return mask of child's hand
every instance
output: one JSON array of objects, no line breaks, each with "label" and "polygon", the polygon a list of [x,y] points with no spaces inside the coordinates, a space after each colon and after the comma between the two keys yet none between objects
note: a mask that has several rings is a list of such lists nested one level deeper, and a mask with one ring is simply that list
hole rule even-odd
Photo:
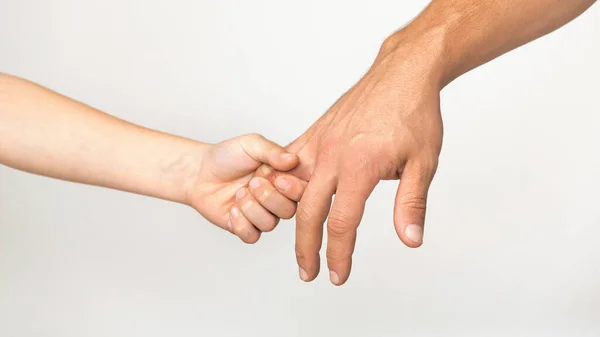
[{"label": "child's hand", "polygon": [[289,171],[300,163],[297,155],[288,153],[280,146],[266,139],[260,135],[250,134],[225,141],[209,147],[203,157],[201,166],[198,173],[186,189],[188,203],[212,223],[231,232],[247,243],[254,243],[259,239],[261,232],[273,231],[280,218],[291,218],[295,213],[297,203],[303,192],[307,182],[285,173],[270,177],[275,182],[275,186],[267,179],[260,177],[253,178],[254,171],[264,163],[279,171]]},{"label": "child's hand", "polygon": [[230,210],[230,218],[232,222],[233,230],[244,242],[253,243],[260,237],[261,232],[269,232],[275,228],[280,218],[289,219],[293,217],[296,212],[297,203],[304,192],[307,182],[289,174],[273,170],[269,165],[263,164],[254,174],[248,185],[239,189],[236,193],[236,205]]}]

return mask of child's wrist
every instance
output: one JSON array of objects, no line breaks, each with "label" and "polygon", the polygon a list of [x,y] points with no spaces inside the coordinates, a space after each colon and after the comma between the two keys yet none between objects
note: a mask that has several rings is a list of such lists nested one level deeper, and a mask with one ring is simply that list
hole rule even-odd
[{"label": "child's wrist", "polygon": [[181,143],[172,147],[173,151],[159,162],[160,182],[159,184],[163,190],[164,199],[188,205],[191,205],[190,196],[190,190],[199,183],[199,180],[202,175],[204,160],[208,151],[210,150],[211,145],[186,139],[181,139]]}]

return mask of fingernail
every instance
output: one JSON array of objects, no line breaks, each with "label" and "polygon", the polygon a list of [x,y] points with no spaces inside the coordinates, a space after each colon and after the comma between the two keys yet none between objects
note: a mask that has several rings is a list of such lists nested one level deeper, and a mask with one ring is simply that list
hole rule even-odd
[{"label": "fingernail", "polygon": [[251,189],[255,189],[259,187],[260,187],[261,184],[260,179],[256,178],[252,178],[249,184],[249,186]]},{"label": "fingernail", "polygon": [[296,155],[289,153],[285,153],[281,155],[282,159],[286,160],[287,161],[293,160],[294,159]]},{"label": "fingernail", "polygon": [[232,224],[230,220],[227,224],[227,228],[230,232],[234,231],[232,229]]},{"label": "fingernail", "polygon": [[334,271],[330,270],[329,272],[330,276],[330,280],[334,285],[338,285],[340,281],[339,278],[338,274]]},{"label": "fingernail", "polygon": [[307,280],[308,282],[308,275],[305,270],[300,267],[299,268],[299,275],[301,280],[306,282]]},{"label": "fingernail", "polygon": [[236,198],[239,199],[243,198],[246,194],[245,188],[243,188],[239,189],[236,193]]},{"label": "fingernail", "polygon": [[279,178],[281,179],[277,179],[275,183],[277,187],[281,190],[287,190],[291,187],[291,183],[287,180],[283,178]]},{"label": "fingernail", "polygon": [[407,238],[414,242],[418,244],[421,244],[423,239],[423,227],[419,225],[413,224],[408,224],[405,230],[405,234]]}]

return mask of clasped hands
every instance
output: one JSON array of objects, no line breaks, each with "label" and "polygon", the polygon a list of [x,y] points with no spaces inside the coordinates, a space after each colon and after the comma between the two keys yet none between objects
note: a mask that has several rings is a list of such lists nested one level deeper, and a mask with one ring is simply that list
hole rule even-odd
[{"label": "clasped hands", "polygon": [[[373,65],[362,79],[346,93],[318,120],[304,133],[284,149],[272,143],[261,159],[258,149],[249,145],[244,148],[256,160],[238,165],[240,172],[223,172],[216,166],[212,171],[217,182],[242,176],[235,192],[230,185],[222,195],[228,196],[231,207],[227,215],[222,213],[211,216],[211,210],[201,210],[204,215],[249,243],[257,242],[261,233],[273,230],[280,218],[290,219],[296,212],[296,254],[300,278],[304,281],[311,281],[319,275],[321,246],[325,222],[327,231],[327,263],[331,282],[336,285],[343,285],[349,277],[357,230],[364,212],[366,200],[380,180],[400,180],[395,202],[393,223],[400,240],[409,247],[419,247],[422,243],[428,190],[436,171],[442,143],[442,124],[439,95],[442,81],[435,71],[425,67],[424,54],[404,52],[408,44],[397,45],[394,40],[385,43]],[[213,152],[216,163],[237,158],[218,146]],[[191,204],[206,197],[220,198],[220,191],[214,190],[190,196]],[[287,161],[281,160],[276,156],[289,156]],[[253,141],[261,136],[251,135]]]},{"label": "clasped hands", "polygon": [[380,180],[400,180],[395,202],[393,223],[402,242],[411,248],[422,245],[428,191],[436,171],[442,144],[443,130],[440,108],[440,90],[459,76],[513,49],[551,32],[577,17],[593,4],[593,0],[553,2],[545,1],[515,1],[508,12],[506,2],[482,1],[433,1],[408,25],[387,38],[369,71],[304,133],[285,148],[256,135],[241,136],[215,145],[211,145],[137,126],[60,95],[33,83],[0,73],[0,163],[24,171],[70,181],[106,187],[188,204],[196,209],[211,222],[233,233],[248,243],[257,242],[262,232],[272,231],[280,218],[291,218],[296,214],[296,252],[300,278],[308,282],[317,277],[325,221],[328,234],[326,256],[331,281],[336,285],[344,284],[349,277],[356,235],[369,195]]}]

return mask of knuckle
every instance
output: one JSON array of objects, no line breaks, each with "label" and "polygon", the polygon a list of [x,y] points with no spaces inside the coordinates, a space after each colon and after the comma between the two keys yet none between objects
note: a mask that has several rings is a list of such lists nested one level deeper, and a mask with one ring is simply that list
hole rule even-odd
[{"label": "knuckle", "polygon": [[374,165],[373,164],[372,154],[361,151],[358,151],[349,155],[343,163],[344,174],[348,175],[348,176],[357,178],[365,175],[365,173],[371,172],[375,171],[373,169]]},{"label": "knuckle", "polygon": [[[326,163],[316,168],[312,175],[310,180],[316,180],[320,181],[323,186],[328,186],[335,183],[338,179],[338,173],[336,169]],[[308,187],[308,184],[305,186]]]},{"label": "knuckle", "polygon": [[256,203],[255,199],[252,197],[251,197],[249,193],[246,193],[248,194],[238,201],[238,205],[241,209],[246,210],[253,208]]},{"label": "knuckle", "polygon": [[296,214],[296,218],[298,223],[303,224],[305,224],[309,221],[311,212],[309,207],[305,205],[301,204],[297,209]]},{"label": "knuckle", "polygon": [[252,192],[254,196],[259,202],[264,203],[274,197],[274,194],[272,190],[264,186],[267,184],[262,184],[259,188]]},{"label": "knuckle", "polygon": [[322,143],[319,149],[319,152],[317,156],[317,162],[321,163],[325,163],[329,162],[334,158],[338,143],[337,140],[333,139],[327,139],[322,142]]},{"label": "knuckle", "polygon": [[350,137],[349,141],[349,145],[352,147],[360,147],[364,144],[367,143],[368,139],[372,137],[372,136],[365,132],[359,132]]},{"label": "knuckle", "polygon": [[424,177],[432,178],[437,170],[439,162],[439,157],[434,155],[426,155],[420,157],[415,168],[419,174]]},{"label": "knuckle", "polygon": [[411,192],[413,193],[408,193],[403,196],[400,201],[403,206],[414,210],[425,211],[427,206],[427,199],[425,195],[421,193],[415,192]]},{"label": "knuckle", "polygon": [[327,226],[328,234],[333,237],[339,237],[344,236],[349,233],[351,229],[348,223],[343,217],[334,215],[330,215]]}]

